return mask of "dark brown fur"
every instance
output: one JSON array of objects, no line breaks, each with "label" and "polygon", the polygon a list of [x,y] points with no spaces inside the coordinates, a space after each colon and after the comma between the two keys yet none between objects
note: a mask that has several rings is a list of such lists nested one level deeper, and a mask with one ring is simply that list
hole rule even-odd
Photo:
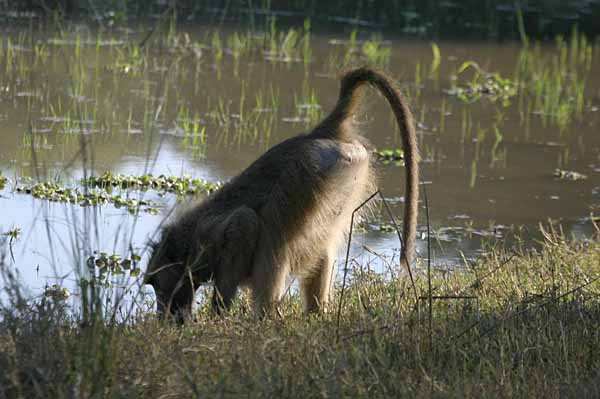
[{"label": "dark brown fur", "polygon": [[229,307],[239,285],[248,285],[252,290],[255,307],[259,315],[273,315],[284,289],[287,276],[291,273],[300,279],[301,290],[307,311],[325,309],[328,301],[335,256],[348,230],[351,212],[376,188],[368,142],[354,130],[351,119],[358,103],[361,85],[368,84],[378,89],[388,101],[401,128],[406,167],[406,199],[403,231],[404,245],[400,261],[407,267],[414,253],[418,189],[418,155],[411,113],[400,94],[383,74],[368,68],[360,68],[343,75],[337,107],[311,133],[299,135],[274,146],[246,169],[203,202],[185,213],[162,231],[161,243],[155,245],[145,279],[156,290],[159,312],[173,313],[181,322],[186,313],[190,312],[195,289],[202,282],[213,281],[215,285],[213,305],[216,311]]}]

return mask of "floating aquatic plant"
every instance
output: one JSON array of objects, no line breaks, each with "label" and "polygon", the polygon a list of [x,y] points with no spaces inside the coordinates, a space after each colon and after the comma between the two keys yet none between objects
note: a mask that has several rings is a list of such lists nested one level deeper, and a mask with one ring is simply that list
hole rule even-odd
[{"label": "floating aquatic plant", "polygon": [[31,185],[17,186],[16,191],[23,194],[28,194],[37,199],[45,199],[53,202],[72,203],[76,203],[82,206],[92,206],[108,204],[112,204],[117,208],[126,207],[130,213],[135,214],[138,209],[148,213],[154,214],[158,214],[158,207],[150,201],[144,200],[138,200],[131,198],[124,198],[119,195],[111,195],[104,192],[94,191],[82,192],[77,188],[72,188],[64,187],[57,183],[45,182],[41,182]]},{"label": "floating aquatic plant", "polygon": [[141,259],[140,255],[133,254],[128,258],[123,258],[117,254],[110,254],[103,252],[95,251],[93,255],[88,257],[86,262],[89,270],[95,276],[95,280],[105,285],[110,285],[110,276],[123,275],[127,273],[132,277],[136,277],[140,274],[140,270],[138,264]]},{"label": "floating aquatic plant", "polygon": [[189,195],[198,195],[211,193],[220,187],[221,182],[211,182],[201,179],[188,176],[179,177],[162,175],[155,177],[149,174],[139,176],[115,174],[106,171],[102,176],[92,176],[82,183],[92,190],[83,192],[78,188],[64,187],[57,183],[47,182],[41,182],[30,185],[19,186],[15,189],[19,193],[28,194],[38,199],[45,199],[50,201],[76,203],[82,206],[90,206],[111,204],[117,208],[125,208],[134,215],[138,210],[153,214],[158,214],[158,205],[148,200],[127,197],[117,194],[112,195],[113,189],[118,188],[124,190],[140,190],[144,191],[149,189],[176,194],[180,196]]},{"label": "floating aquatic plant", "polygon": [[87,179],[88,186],[101,188],[109,192],[115,187],[126,189],[145,190],[152,189],[182,195],[187,195],[208,194],[216,190],[221,186],[221,182],[212,182],[198,178],[193,178],[187,175],[180,177],[161,175],[155,178],[152,174],[147,174],[139,176],[118,174],[114,175],[110,172],[106,172],[100,176],[92,176]]},{"label": "floating aquatic plant", "polygon": [[[490,73],[485,71],[474,61],[467,61],[462,64],[457,73],[453,78],[453,87],[447,93],[456,97],[464,102],[471,103],[483,98],[487,98],[492,101],[499,101],[505,106],[510,105],[510,99],[517,94],[517,85],[513,80],[503,77],[498,73]],[[460,86],[455,83],[459,75],[463,73],[468,69],[473,69],[475,72],[471,80]]]},{"label": "floating aquatic plant", "polygon": [[385,164],[393,163],[398,166],[404,166],[404,151],[399,148],[395,149],[380,149],[373,152],[377,160]]},{"label": "floating aquatic plant", "polygon": [[574,171],[571,171],[559,169],[555,169],[554,174],[553,174],[555,178],[557,178],[561,180],[571,181],[575,181],[586,180],[588,176]]}]

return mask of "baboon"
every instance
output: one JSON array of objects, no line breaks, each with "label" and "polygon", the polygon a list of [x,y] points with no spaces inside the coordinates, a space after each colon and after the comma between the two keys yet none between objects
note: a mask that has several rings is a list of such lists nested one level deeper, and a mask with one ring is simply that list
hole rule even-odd
[{"label": "baboon", "polygon": [[190,312],[195,290],[202,282],[214,282],[213,308],[216,314],[229,307],[240,285],[251,287],[255,309],[259,317],[274,315],[284,290],[287,276],[291,274],[299,279],[306,311],[326,310],[336,253],[348,232],[351,214],[375,189],[375,176],[372,164],[370,143],[356,132],[352,122],[360,97],[360,88],[366,84],[377,88],[389,102],[401,131],[406,167],[406,181],[401,262],[407,267],[414,253],[418,192],[418,155],[412,115],[401,94],[384,74],[364,66],[343,75],[338,101],[332,112],[308,134],[300,134],[275,145],[244,170],[201,203],[186,212],[162,229],[160,242],[154,245],[144,282],[152,285],[156,293],[159,313],[173,315],[181,323]]}]

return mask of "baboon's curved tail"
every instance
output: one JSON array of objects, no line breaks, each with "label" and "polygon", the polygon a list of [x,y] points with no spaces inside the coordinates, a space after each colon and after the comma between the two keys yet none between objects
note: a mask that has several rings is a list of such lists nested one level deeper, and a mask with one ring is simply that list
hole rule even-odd
[{"label": "baboon's curved tail", "polygon": [[405,160],[406,174],[406,188],[403,230],[404,245],[402,251],[401,260],[407,267],[413,257],[415,245],[418,205],[418,182],[419,178],[418,159],[418,152],[414,124],[412,114],[400,92],[392,85],[390,79],[386,75],[371,68],[363,67],[348,72],[342,77],[339,97],[336,106],[329,116],[325,118],[314,131],[315,135],[323,138],[342,139],[351,129],[345,129],[342,125],[345,120],[353,116],[355,112],[360,99],[360,93],[358,89],[366,83],[378,89],[388,101],[394,113],[397,122],[402,134],[402,142]]}]

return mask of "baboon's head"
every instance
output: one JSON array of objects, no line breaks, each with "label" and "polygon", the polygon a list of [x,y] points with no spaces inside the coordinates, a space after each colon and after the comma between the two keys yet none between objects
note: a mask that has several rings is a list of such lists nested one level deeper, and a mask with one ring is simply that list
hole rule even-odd
[{"label": "baboon's head", "polygon": [[212,272],[207,265],[202,247],[190,234],[173,226],[168,226],[162,229],[160,240],[149,244],[151,249],[151,255],[144,278],[144,284],[152,285],[155,291],[158,313],[162,318],[171,314],[178,322],[182,322],[185,315],[190,312],[195,290],[199,284],[211,280]]},{"label": "baboon's head", "polygon": [[185,269],[184,263],[181,251],[172,231],[168,228],[163,228],[160,241],[150,243],[151,251],[151,255],[144,278],[144,284],[152,285],[156,294],[157,310],[158,314],[162,317],[169,315],[174,316],[176,320],[182,321],[183,316],[190,306],[193,295],[191,291],[189,280],[184,273]]}]

